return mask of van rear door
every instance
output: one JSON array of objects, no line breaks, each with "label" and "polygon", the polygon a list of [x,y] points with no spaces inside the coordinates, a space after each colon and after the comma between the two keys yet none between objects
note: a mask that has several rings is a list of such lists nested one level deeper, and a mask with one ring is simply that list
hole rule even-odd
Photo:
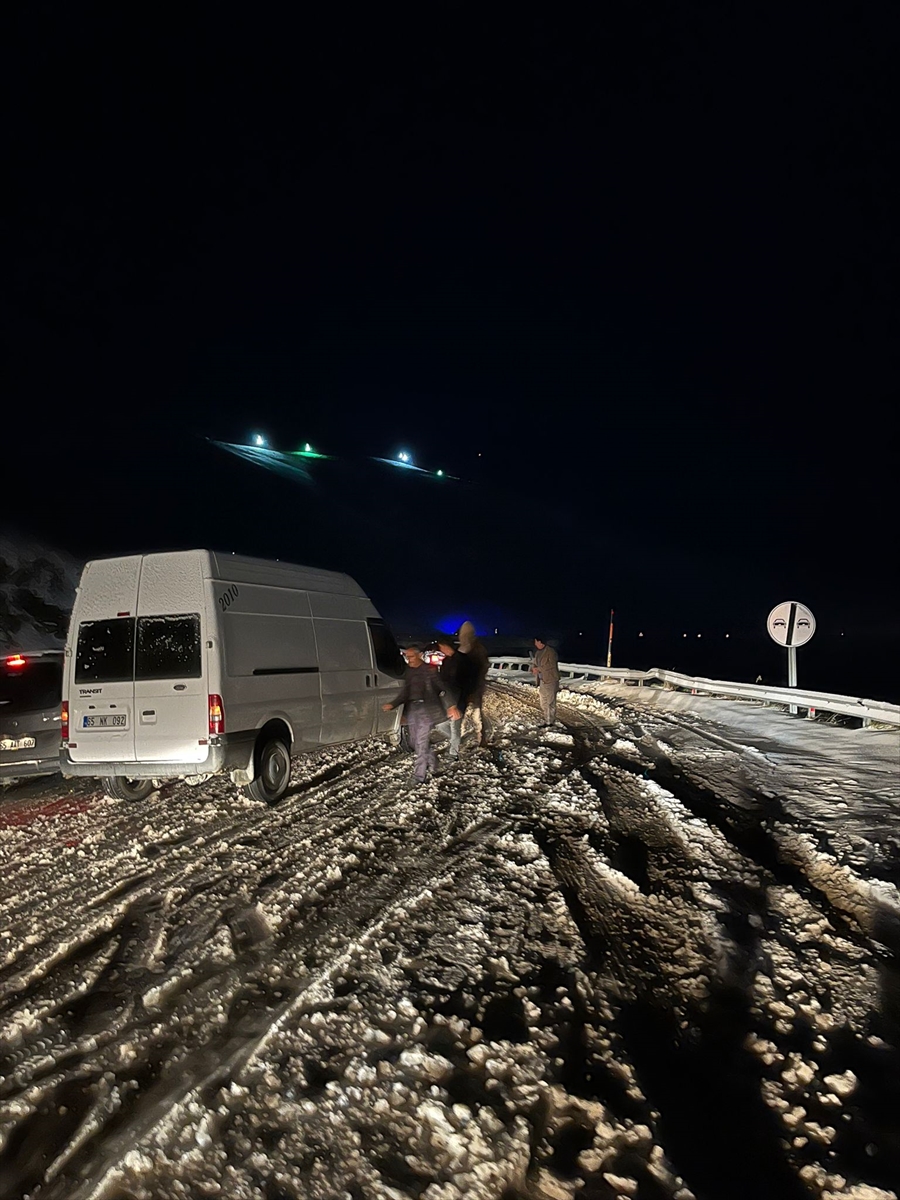
[{"label": "van rear door", "polygon": [[329,619],[316,616],[314,622],[319,661],[322,710],[320,743],[333,744],[372,736],[375,725],[375,676],[365,621],[358,619]]},{"label": "van rear door", "polygon": [[134,717],[134,687],[133,676],[135,617],[129,616],[81,621],[77,631],[74,670],[70,687],[70,734],[69,753],[73,762],[135,762]]},{"label": "van rear door", "polygon": [[208,697],[205,676],[200,612],[138,616],[136,626],[134,701],[135,705],[135,757],[141,763],[202,763],[208,756]]}]

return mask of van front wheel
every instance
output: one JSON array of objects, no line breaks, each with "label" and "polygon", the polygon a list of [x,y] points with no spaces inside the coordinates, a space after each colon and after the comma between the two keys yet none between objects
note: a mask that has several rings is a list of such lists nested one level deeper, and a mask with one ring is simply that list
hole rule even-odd
[{"label": "van front wheel", "polygon": [[274,804],[283,797],[289,783],[291,764],[289,751],[284,741],[274,739],[264,743],[258,753],[255,776],[254,780],[248,785],[246,790],[251,797],[268,804]]},{"label": "van front wheel", "polygon": [[154,789],[153,779],[135,779],[119,776],[105,778],[104,782],[106,794],[125,801],[139,801],[145,799]]}]

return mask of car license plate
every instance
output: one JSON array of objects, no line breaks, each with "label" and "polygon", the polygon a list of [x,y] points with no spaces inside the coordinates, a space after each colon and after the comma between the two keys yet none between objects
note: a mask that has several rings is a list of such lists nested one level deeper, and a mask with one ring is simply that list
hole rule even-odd
[{"label": "car license plate", "polygon": [[36,740],[32,737],[23,737],[18,739],[3,738],[0,742],[0,750],[9,751],[34,748]]},{"label": "car license plate", "polygon": [[128,719],[126,714],[98,714],[96,715],[84,715],[82,721],[82,729],[86,730],[103,729],[127,729]]}]

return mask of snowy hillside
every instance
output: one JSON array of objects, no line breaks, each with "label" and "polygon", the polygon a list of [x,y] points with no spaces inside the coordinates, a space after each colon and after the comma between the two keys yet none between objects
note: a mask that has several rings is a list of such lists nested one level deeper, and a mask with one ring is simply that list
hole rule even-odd
[{"label": "snowy hillside", "polygon": [[0,653],[9,650],[33,651],[63,646],[81,565],[68,554],[18,536],[2,534],[0,538]]}]

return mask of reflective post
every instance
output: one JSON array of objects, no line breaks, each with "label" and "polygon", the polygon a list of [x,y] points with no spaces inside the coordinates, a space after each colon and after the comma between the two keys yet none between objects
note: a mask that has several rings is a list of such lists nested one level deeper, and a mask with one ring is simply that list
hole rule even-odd
[{"label": "reflective post", "polygon": [[613,631],[613,626],[614,610],[611,609],[610,614],[610,618],[607,659],[606,664],[607,668],[610,668],[612,664],[612,653]]}]

